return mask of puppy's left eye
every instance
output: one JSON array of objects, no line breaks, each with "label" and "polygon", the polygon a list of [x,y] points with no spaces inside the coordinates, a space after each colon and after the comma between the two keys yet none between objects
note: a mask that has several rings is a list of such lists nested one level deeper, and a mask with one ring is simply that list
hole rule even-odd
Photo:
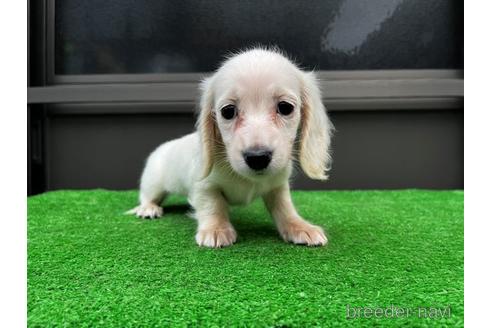
[{"label": "puppy's left eye", "polygon": [[277,112],[282,115],[285,116],[286,116],[290,115],[293,111],[294,110],[294,106],[288,102],[282,101],[278,103],[277,108]]}]

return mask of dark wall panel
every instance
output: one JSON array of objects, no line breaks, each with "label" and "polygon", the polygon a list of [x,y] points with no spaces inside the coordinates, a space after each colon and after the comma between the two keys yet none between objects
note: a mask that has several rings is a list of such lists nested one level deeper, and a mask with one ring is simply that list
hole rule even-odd
[{"label": "dark wall panel", "polygon": [[184,135],[193,130],[194,124],[193,114],[183,114],[181,115],[133,115],[55,116],[50,119],[48,150],[50,154],[48,177],[48,183],[49,189],[71,188],[99,188],[120,189],[137,188],[140,174],[144,166],[145,159],[151,151],[164,141]]},{"label": "dark wall panel", "polygon": [[[334,137],[333,164],[330,180],[326,182],[316,182],[309,180],[299,172],[294,180],[294,187],[300,189],[369,189],[392,188],[433,188],[440,189],[463,188],[463,110],[450,110],[446,111],[342,111],[330,113],[337,130]],[[192,113],[184,114],[73,115],[50,115],[47,131],[48,189],[87,188],[127,189],[138,187],[138,181],[146,156],[161,143],[193,131],[195,118]]]},{"label": "dark wall panel", "polygon": [[299,188],[332,189],[428,188],[446,189],[463,188],[463,110],[454,111],[384,111],[362,112],[335,112],[331,116],[337,130],[333,139],[333,164],[329,182],[313,182],[302,178],[296,180],[295,186]]}]

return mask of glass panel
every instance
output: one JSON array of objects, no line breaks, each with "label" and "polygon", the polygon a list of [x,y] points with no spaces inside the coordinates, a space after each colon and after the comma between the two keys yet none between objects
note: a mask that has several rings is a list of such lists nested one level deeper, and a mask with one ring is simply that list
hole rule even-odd
[{"label": "glass panel", "polygon": [[288,0],[261,1],[257,0],[236,1],[226,0],[193,1],[189,0],[174,1],[152,0],[141,1],[129,0],[57,0],[55,6],[55,74],[99,74],[185,72],[203,72],[215,70],[227,52],[258,44],[276,45],[285,50],[304,67],[322,70],[455,68],[463,68],[463,2],[448,0],[323,0],[302,1]]}]

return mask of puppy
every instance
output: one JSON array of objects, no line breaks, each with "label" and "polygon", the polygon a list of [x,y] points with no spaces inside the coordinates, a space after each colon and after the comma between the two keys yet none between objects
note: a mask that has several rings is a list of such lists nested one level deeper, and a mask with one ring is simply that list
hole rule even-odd
[{"label": "puppy", "polygon": [[196,132],[162,144],[149,156],[141,178],[140,191],[140,205],[128,212],[144,218],[155,218],[164,214],[160,204],[169,193],[185,194],[195,211],[198,227],[195,238],[198,245],[209,247],[222,247],[232,245],[236,240],[237,234],[229,219],[228,206],[247,204],[261,196],[274,221],[281,236],[287,242],[312,246],[326,245],[327,238],[322,228],[306,221],[298,214],[291,199],[289,183],[294,161],[299,161],[302,170],[312,179],[325,180],[331,159],[329,153],[332,125],[326,113],[314,73],[302,71],[278,51],[256,48],[231,57],[211,76],[201,83],[201,98]]}]

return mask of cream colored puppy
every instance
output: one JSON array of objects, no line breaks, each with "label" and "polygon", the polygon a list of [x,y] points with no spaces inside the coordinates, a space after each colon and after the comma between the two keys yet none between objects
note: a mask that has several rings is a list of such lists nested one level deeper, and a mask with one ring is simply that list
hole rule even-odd
[{"label": "cream colored puppy", "polygon": [[202,93],[196,132],[165,143],[159,147],[149,156],[141,179],[140,192],[140,205],[128,212],[144,218],[160,217],[163,213],[160,204],[169,193],[185,194],[195,211],[198,227],[195,238],[198,246],[221,247],[233,244],[236,240],[236,232],[229,219],[228,206],[248,204],[258,197],[262,197],[277,226],[279,233],[285,241],[313,246],[327,244],[327,238],[322,228],[309,223],[298,214],[291,199],[289,183],[294,161],[298,160],[302,169],[312,179],[327,180],[326,172],[330,162],[329,150],[332,126],[324,108],[315,75],[310,72],[303,72],[279,52],[265,49],[254,49],[237,54],[225,61],[218,71],[200,84]]}]

